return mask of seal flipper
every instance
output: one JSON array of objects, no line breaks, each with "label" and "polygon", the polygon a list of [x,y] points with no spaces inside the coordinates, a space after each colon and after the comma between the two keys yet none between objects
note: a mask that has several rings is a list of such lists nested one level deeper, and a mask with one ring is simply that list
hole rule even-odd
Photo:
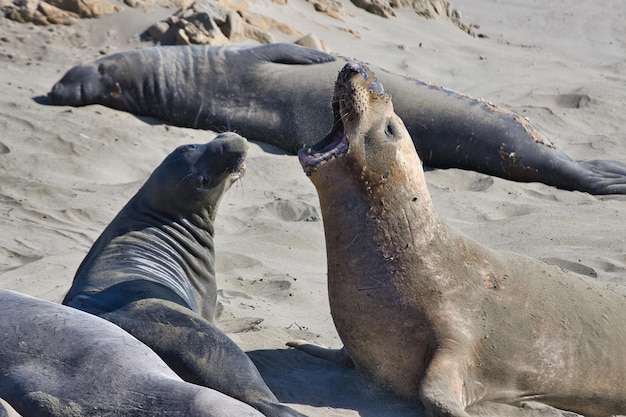
[{"label": "seal flipper", "polygon": [[287,342],[287,346],[295,348],[304,352],[312,356],[334,362],[347,367],[354,368],[355,366],[352,360],[343,346],[341,349],[334,349],[328,348],[302,340],[296,340]]},{"label": "seal flipper", "polygon": [[575,161],[579,169],[587,173],[581,179],[582,186],[579,188],[583,189],[586,188],[587,192],[598,195],[603,194],[626,194],[626,165],[620,162],[611,160],[582,160]]},{"label": "seal flipper", "polygon": [[276,43],[258,46],[251,48],[250,52],[260,59],[273,63],[291,65],[307,65],[331,62],[337,60],[334,56],[324,52],[294,44],[284,43]]},{"label": "seal flipper", "polygon": [[467,392],[468,389],[476,388],[475,384],[467,384],[468,381],[463,380],[462,374],[458,368],[459,362],[454,350],[446,350],[440,349],[433,357],[420,384],[419,396],[427,411],[427,415],[438,416],[471,417],[465,410],[463,402],[471,404],[480,400],[484,393],[478,392]]}]

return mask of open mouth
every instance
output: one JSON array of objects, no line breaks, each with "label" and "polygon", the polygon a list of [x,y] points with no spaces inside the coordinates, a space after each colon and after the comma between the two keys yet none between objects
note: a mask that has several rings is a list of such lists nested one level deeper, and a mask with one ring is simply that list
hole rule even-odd
[{"label": "open mouth", "polygon": [[319,142],[311,147],[302,149],[298,154],[299,160],[306,174],[309,175],[316,170],[318,166],[348,152],[349,146],[349,142],[344,129],[343,123],[339,117],[335,122],[333,130],[323,139]]},{"label": "open mouth", "polygon": [[[348,136],[345,131],[344,120],[351,120],[355,113],[355,96],[357,92],[355,86],[360,80],[360,85],[372,96],[384,96],[383,86],[366,66],[358,62],[350,61],[341,70],[336,81],[333,102],[333,117],[334,121],[332,130],[325,138],[313,146],[300,150],[298,154],[300,162],[306,174],[310,175],[321,165],[348,153],[350,144]],[[357,106],[363,111],[363,106]],[[355,77],[360,77],[357,82]]]},{"label": "open mouth", "polygon": [[226,169],[226,173],[230,176],[231,179],[235,180],[239,179],[244,176],[246,170],[245,161],[245,154],[233,160]]}]

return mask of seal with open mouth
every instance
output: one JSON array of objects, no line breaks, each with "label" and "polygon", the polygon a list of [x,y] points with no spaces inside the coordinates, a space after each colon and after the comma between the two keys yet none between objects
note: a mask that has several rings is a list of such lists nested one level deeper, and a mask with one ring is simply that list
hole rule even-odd
[{"label": "seal with open mouth", "polygon": [[345,349],[331,351],[299,340],[289,345],[344,364],[349,359],[361,373],[400,395],[421,400],[427,409],[427,416],[535,416],[583,414],[589,416],[606,416],[626,413],[626,331],[626,288],[604,284],[520,255],[487,249],[444,224],[431,202],[420,160],[402,120],[394,113],[391,99],[373,73],[361,63],[349,62],[340,73],[335,86],[333,129],[321,142],[299,153],[300,162],[318,191],[321,206],[327,250],[329,302],[335,325]]}]

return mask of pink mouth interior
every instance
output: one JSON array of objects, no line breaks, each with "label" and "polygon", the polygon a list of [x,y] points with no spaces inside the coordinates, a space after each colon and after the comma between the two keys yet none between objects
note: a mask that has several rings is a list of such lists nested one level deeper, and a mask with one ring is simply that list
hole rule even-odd
[{"label": "pink mouth interior", "polygon": [[305,171],[308,175],[317,168],[321,164],[347,152],[349,147],[349,143],[343,127],[343,123],[339,122],[334,130],[320,142],[309,148],[302,149],[299,153],[299,160]]}]

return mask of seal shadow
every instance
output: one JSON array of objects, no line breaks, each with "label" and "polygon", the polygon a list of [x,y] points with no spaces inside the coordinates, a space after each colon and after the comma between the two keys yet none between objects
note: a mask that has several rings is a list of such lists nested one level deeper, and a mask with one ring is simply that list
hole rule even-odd
[{"label": "seal shadow", "polygon": [[[155,118],[148,116],[143,116],[129,113],[137,119],[151,126],[164,125],[169,125],[171,124],[163,121],[163,120]],[[50,106],[54,106],[50,101],[47,95],[32,96],[32,100],[36,103],[40,105]]]},{"label": "seal shadow", "polygon": [[349,368],[305,354],[294,349],[266,349],[246,352],[257,367],[266,383],[282,403],[292,403],[320,407],[354,410],[362,417],[377,417],[383,415],[387,417],[421,417],[425,415],[423,406],[418,402],[403,399],[358,375],[355,369]]}]

